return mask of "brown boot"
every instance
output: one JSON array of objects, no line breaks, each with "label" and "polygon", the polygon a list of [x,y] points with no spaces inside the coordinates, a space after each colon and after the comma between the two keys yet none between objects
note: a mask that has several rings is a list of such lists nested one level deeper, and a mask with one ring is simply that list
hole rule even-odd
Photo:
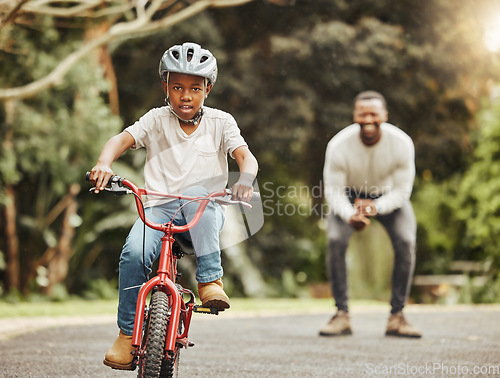
[{"label": "brown boot", "polygon": [[392,336],[414,338],[421,338],[421,333],[414,327],[409,324],[405,318],[402,312],[395,313],[397,314],[392,314],[389,318],[386,331],[386,336]]},{"label": "brown boot", "polygon": [[115,369],[122,370],[133,370],[133,356],[132,352],[136,349],[132,346],[132,336],[125,335],[120,329],[119,337],[115,341],[111,348],[107,352],[103,361],[105,365]]},{"label": "brown boot", "polygon": [[198,283],[198,290],[199,296],[203,306],[217,309],[222,311],[230,307],[230,302],[228,297],[223,289],[223,284],[221,278],[214,281],[207,283]]},{"label": "brown boot", "polygon": [[322,327],[319,332],[319,336],[330,336],[351,335],[352,333],[350,322],[350,318],[348,313],[342,310],[338,310],[337,315],[333,316],[329,323]]}]

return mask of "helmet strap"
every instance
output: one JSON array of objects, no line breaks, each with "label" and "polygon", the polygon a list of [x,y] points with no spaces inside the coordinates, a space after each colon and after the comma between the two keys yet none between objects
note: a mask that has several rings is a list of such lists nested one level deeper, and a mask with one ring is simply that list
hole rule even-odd
[{"label": "helmet strap", "polygon": [[[176,118],[183,123],[195,125],[199,122],[203,115],[203,108],[200,108],[199,110],[193,118],[189,120],[185,120],[178,116],[174,110],[173,110],[172,106],[168,103],[170,111]],[[166,99],[166,102],[168,102],[168,99]]]}]

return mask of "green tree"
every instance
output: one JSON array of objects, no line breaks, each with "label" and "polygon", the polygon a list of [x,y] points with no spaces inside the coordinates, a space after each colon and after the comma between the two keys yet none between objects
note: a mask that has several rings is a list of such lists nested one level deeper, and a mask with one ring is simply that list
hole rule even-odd
[{"label": "green tree", "polygon": [[[4,146],[0,155],[0,175],[1,201],[10,217],[4,217],[1,224],[5,226],[3,240],[16,240],[17,248],[22,254],[17,256],[12,249],[12,245],[2,246],[7,253],[8,271],[4,281],[6,290],[17,289],[26,293],[30,290],[33,279],[38,277],[38,284],[49,293],[53,286],[64,281],[67,273],[67,265],[72,253],[71,245],[75,229],[81,222],[78,212],[77,198],[84,173],[89,164],[99,153],[98,146],[108,137],[121,129],[121,119],[112,115],[104,95],[110,87],[92,57],[75,65],[64,84],[50,93],[41,93],[25,101],[8,100],[0,131]],[[1,86],[6,87],[21,80],[34,80],[45,75],[72,47],[72,42],[60,44],[61,32],[53,26],[50,18],[42,17],[39,21],[45,31],[42,37],[30,29],[16,29],[15,53],[9,54],[9,59],[3,56]]]},{"label": "green tree", "polygon": [[[163,103],[162,91],[150,91],[158,86],[156,74],[149,69],[158,61],[158,52],[172,41],[181,42],[193,38],[214,52],[219,62],[220,76],[206,104],[232,112],[260,165],[259,182],[262,188],[266,219],[265,228],[247,242],[247,253],[279,292],[295,293],[297,286],[288,285],[290,274],[306,281],[326,279],[323,264],[326,245],[321,209],[322,201],[322,170],[326,143],[337,132],[351,122],[352,99],[357,92],[369,88],[378,90],[386,95],[390,109],[391,121],[409,133],[416,143],[418,179],[414,191],[416,208],[431,208],[433,203],[445,212],[452,212],[448,192],[439,188],[448,178],[466,171],[469,162],[466,155],[472,150],[468,135],[475,126],[474,114],[479,108],[479,100],[487,91],[488,80],[495,76],[493,57],[484,49],[482,41],[481,9],[491,2],[411,1],[319,1],[311,2],[298,0],[290,7],[281,8],[258,2],[227,10],[215,9],[208,12],[209,18],[199,17],[197,33],[186,34],[181,23],[169,39],[147,38],[148,43],[124,44],[114,52],[119,77],[127,77],[119,85],[126,123],[130,124],[149,108]],[[444,228],[445,216],[432,218],[427,213],[419,212],[419,264],[427,270],[444,271],[458,242],[454,227]],[[139,82],[145,83],[143,92],[135,86]],[[237,273],[226,271],[234,280],[238,280]]]},{"label": "green tree", "polygon": [[[374,89],[384,93],[388,101],[391,122],[399,126],[415,140],[417,155],[417,169],[416,196],[428,183],[421,176],[432,177],[438,183],[467,170],[467,154],[471,149],[468,135],[475,126],[474,114],[479,109],[480,99],[488,92],[487,83],[495,74],[495,62],[482,43],[483,27],[479,18],[480,8],[490,2],[412,1],[399,2],[385,1],[320,1],[313,8],[309,2],[297,1],[294,8],[264,9],[256,4],[247,4],[245,17],[232,10],[235,16],[231,23],[220,23],[224,33],[235,37],[225,45],[232,64],[224,69],[228,78],[213,95],[235,114],[261,164],[260,183],[269,183],[264,197],[277,206],[297,206],[297,201],[311,201],[311,216],[269,214],[266,226],[253,242],[257,243],[255,261],[259,261],[273,277],[278,277],[285,265],[295,272],[305,271],[310,279],[325,279],[322,266],[325,248],[323,221],[313,211],[315,205],[324,201],[321,196],[311,195],[294,199],[293,187],[321,187],[323,161],[327,142],[333,135],[352,121],[352,97],[361,90]],[[419,258],[431,265],[440,258],[427,239],[436,223],[446,219],[419,220]],[[283,186],[290,193],[282,199],[275,191]],[[244,33],[249,30],[269,30],[269,33]],[[458,242],[456,235],[450,232],[454,244]],[[444,195],[435,200],[450,201]]]},{"label": "green tree", "polygon": [[[242,4],[252,0],[169,1],[135,2],[96,1],[46,2],[11,0],[0,4],[0,58],[3,74],[0,80],[0,99],[4,101],[1,118],[2,151],[0,155],[0,202],[3,212],[0,222],[3,235],[0,255],[5,264],[3,275],[4,290],[21,290],[26,293],[31,289],[33,279],[49,293],[53,286],[65,280],[68,273],[68,262],[75,253],[72,246],[76,228],[80,223],[77,198],[84,172],[97,157],[100,149],[108,137],[120,131],[122,121],[117,117],[118,103],[114,70],[109,53],[109,44],[118,45],[128,38],[154,34],[211,7],[227,7]],[[83,254],[87,246],[80,234],[92,240],[92,231],[76,233],[77,245],[76,250]],[[96,214],[84,212],[90,219]]]},{"label": "green tree", "polygon": [[[117,38],[109,47],[118,79],[116,85],[124,124],[130,124],[148,109],[164,102],[155,69],[160,55],[167,46],[190,39],[210,48],[219,59],[220,77],[206,104],[232,112],[260,163],[259,181],[265,202],[266,222],[263,229],[247,243],[247,253],[279,293],[297,293],[296,281],[325,280],[324,259],[326,244],[322,214],[322,169],[326,144],[332,136],[351,121],[351,100],[357,92],[369,88],[378,90],[385,94],[389,104],[391,121],[409,133],[416,143],[418,179],[413,193],[419,219],[419,265],[430,271],[445,271],[447,263],[459,253],[465,256],[478,248],[459,238],[455,226],[465,227],[459,218],[449,222],[448,214],[455,213],[456,183],[468,168],[467,154],[472,151],[469,135],[476,125],[474,116],[480,107],[479,101],[487,92],[487,82],[496,76],[494,59],[483,47],[481,17],[492,1],[423,1],[319,0],[315,1],[295,0],[290,7],[277,7],[266,2],[250,2],[240,7],[210,10],[165,32],[148,34],[139,40],[125,42]],[[43,113],[73,116],[74,104],[88,86],[96,89],[91,109],[100,109],[113,100],[103,79],[103,73],[92,60],[85,60],[75,70],[67,71],[72,79],[43,96],[6,106],[3,115],[1,172],[4,188],[10,183],[16,195],[38,181],[38,174],[19,170],[18,159],[39,163],[36,157],[30,160],[17,152],[25,135],[12,135],[16,130],[11,126],[19,115],[19,109],[30,109],[34,118],[41,102]],[[46,43],[33,29],[28,37],[21,37],[30,30],[8,24],[12,31],[1,35],[3,54],[11,49],[2,87],[20,86],[47,76],[62,61],[82,46],[82,29],[94,29],[103,19],[99,17],[80,20],[81,31],[51,26],[52,17],[31,16],[45,33],[56,33],[47,41],[61,40],[64,34],[73,45]],[[74,237],[74,257],[69,269],[76,273],[80,265],[103,275],[96,261],[104,258],[100,250],[119,251],[123,237],[114,232],[111,215],[116,209],[116,202],[96,202],[86,204],[80,216],[85,219]],[[121,22],[132,28],[136,16],[143,14],[131,5],[122,16],[104,19],[109,25],[100,32],[106,34]],[[132,177],[142,163],[140,154],[124,157],[121,170]],[[110,124],[96,133],[105,140],[114,129],[112,117],[108,117]],[[52,205],[65,196],[72,181],[67,180]],[[65,138],[61,135],[56,153],[63,157]],[[18,37],[27,43],[27,53],[20,54]],[[226,271],[239,288],[238,273]],[[127,203],[118,205],[120,210],[132,215]],[[73,276],[72,284],[79,286],[85,278]],[[11,202],[5,189],[4,203],[19,204],[19,199]],[[29,69],[42,58],[41,71]],[[40,151],[41,161],[56,161],[45,157],[49,151]],[[57,186],[57,181],[51,176],[42,181]],[[94,114],[83,114],[90,119],[87,125],[101,125],[92,121]],[[188,2],[174,2],[163,4],[185,6]],[[102,147],[96,136],[94,150]],[[122,232],[129,218],[122,218]],[[27,126],[34,123],[23,114]],[[89,155],[86,166],[97,157]],[[42,19],[50,25],[42,29]]]},{"label": "green tree", "polygon": [[[489,274],[492,278],[497,278],[499,273],[500,259],[500,252],[497,246],[497,237],[500,232],[500,181],[499,177],[500,171],[500,106],[494,99],[492,108],[482,111],[479,116],[479,128],[475,142],[475,146],[472,163],[458,186],[457,218],[463,222],[465,226],[464,232],[460,239],[463,244],[468,246],[468,253],[465,257],[474,260],[486,261],[492,265]],[[492,296],[498,299],[499,292]]]}]

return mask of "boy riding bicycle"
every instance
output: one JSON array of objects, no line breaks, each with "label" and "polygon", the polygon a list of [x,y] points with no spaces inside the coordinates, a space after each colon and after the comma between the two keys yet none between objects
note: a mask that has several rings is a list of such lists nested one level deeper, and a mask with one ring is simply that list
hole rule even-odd
[{"label": "boy riding bicycle", "polygon": [[[144,172],[146,189],[164,193],[181,193],[193,196],[205,196],[210,192],[223,190],[226,186],[228,177],[227,154],[236,160],[240,171],[240,178],[232,188],[234,199],[249,201],[253,193],[252,185],[258,171],[258,163],[246,144],[234,119],[230,114],[203,105],[217,78],[217,65],[215,57],[208,51],[193,43],[186,43],[168,48],[160,60],[159,72],[166,98],[166,106],[150,110],[134,124],[112,138],[105,144],[95,167],[91,170],[90,179],[96,187],[96,193],[104,189],[110,177],[114,174],[110,166],[125,150],[144,147],[148,150]],[[145,255],[143,263],[143,223],[139,218],[130,231],[120,256],[119,273],[119,294],[118,317],[119,336],[105,356],[104,364],[113,368],[128,370],[132,369],[132,337],[137,297],[140,285],[148,280],[145,274],[151,272],[152,263],[158,258],[160,241],[163,233],[147,228],[145,240]],[[224,310],[230,307],[230,301],[223,289],[219,237],[224,221],[224,211],[219,204],[211,202],[198,223],[191,231],[180,236],[193,244],[198,265],[196,275],[199,296],[203,306]],[[179,209],[179,202],[175,200],[158,200],[148,197],[145,202],[146,214],[153,222],[162,223],[169,221]],[[185,224],[191,220],[198,205],[194,202],[175,215],[174,224]]]}]

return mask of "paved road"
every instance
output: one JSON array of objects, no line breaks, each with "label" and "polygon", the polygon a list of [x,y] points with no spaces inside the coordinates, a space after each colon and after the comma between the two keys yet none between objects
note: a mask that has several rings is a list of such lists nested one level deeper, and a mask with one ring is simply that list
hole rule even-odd
[{"label": "paved road", "polygon": [[[195,314],[190,336],[197,346],[181,352],[180,377],[326,377],[401,376],[475,376],[480,374],[484,376],[500,376],[500,306],[465,307],[453,308],[412,306],[407,311],[408,319],[423,331],[424,337],[419,340],[383,337],[387,316],[386,312],[366,310],[352,312],[354,335],[337,338],[317,337],[317,329],[329,319],[330,314],[235,317],[229,313],[218,316]],[[77,376],[100,377],[133,377],[137,372],[116,372],[102,365],[102,358],[118,332],[112,321],[107,320],[102,324],[61,326],[37,331],[0,341],[0,377],[64,377]]]}]

